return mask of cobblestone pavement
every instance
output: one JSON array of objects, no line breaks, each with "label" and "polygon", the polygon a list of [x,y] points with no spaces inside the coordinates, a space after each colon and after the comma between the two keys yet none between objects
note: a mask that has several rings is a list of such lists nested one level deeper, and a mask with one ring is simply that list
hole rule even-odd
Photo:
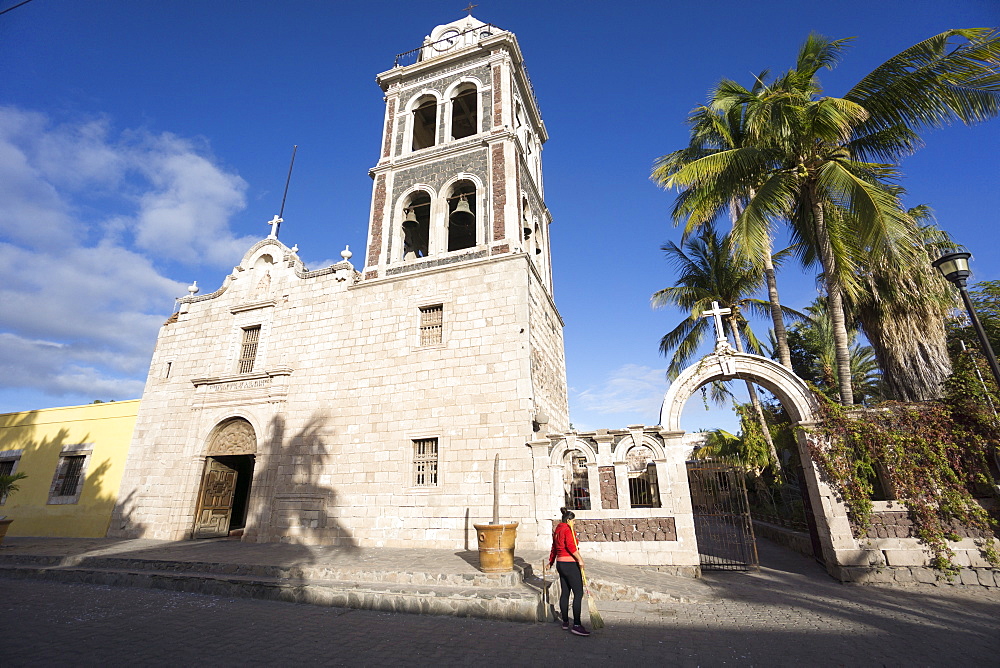
[{"label": "cobblestone pavement", "polygon": [[607,601],[598,604],[608,625],[589,638],[570,636],[553,623],[529,624],[371,612],[163,591],[21,580],[0,580],[0,666],[93,665],[177,666],[210,663],[214,665],[562,665],[622,665],[627,664],[699,666],[733,665],[898,666],[1000,665],[1000,592],[976,587],[924,586],[894,588],[837,584],[810,561],[762,544],[763,568],[759,574],[715,573],[703,578],[717,595],[699,603],[646,604]]}]

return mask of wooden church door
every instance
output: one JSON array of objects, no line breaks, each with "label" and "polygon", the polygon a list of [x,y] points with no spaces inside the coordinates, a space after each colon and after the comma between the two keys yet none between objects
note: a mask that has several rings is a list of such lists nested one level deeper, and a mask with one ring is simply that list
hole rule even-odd
[{"label": "wooden church door", "polygon": [[236,487],[237,471],[213,458],[209,457],[206,463],[194,534],[194,538],[202,538],[223,537],[228,535],[233,508],[233,500]]}]

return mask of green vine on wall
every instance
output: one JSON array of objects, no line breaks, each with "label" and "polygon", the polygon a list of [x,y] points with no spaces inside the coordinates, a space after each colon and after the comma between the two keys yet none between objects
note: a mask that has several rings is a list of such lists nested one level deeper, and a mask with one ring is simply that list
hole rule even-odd
[{"label": "green vine on wall", "polygon": [[1000,421],[990,408],[984,392],[996,393],[996,387],[986,389],[973,372],[975,360],[967,355],[956,360],[955,371],[947,383],[943,401],[914,404],[887,402],[870,409],[848,410],[819,395],[822,419],[816,433],[827,438],[809,439],[811,453],[847,506],[857,536],[864,536],[871,524],[872,498],[879,474],[896,500],[907,508],[917,537],[932,553],[932,566],[951,575],[958,570],[949,542],[959,540],[954,529],[963,524],[976,539],[982,554],[993,566],[1000,566],[1000,557],[992,539],[998,523],[975,499],[973,491],[995,489],[988,462],[1000,444]]}]

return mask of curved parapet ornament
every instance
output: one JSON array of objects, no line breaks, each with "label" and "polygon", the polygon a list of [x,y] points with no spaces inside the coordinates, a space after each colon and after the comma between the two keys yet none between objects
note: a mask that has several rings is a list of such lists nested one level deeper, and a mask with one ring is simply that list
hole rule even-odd
[{"label": "curved parapet ornament", "polygon": [[707,355],[700,361],[684,370],[669,387],[661,407],[660,424],[666,431],[681,431],[680,420],[683,408],[689,397],[703,385],[712,381],[738,379],[750,381],[767,389],[779,399],[788,413],[793,424],[815,421],[820,405],[804,381],[782,365],[765,357],[723,349]]}]

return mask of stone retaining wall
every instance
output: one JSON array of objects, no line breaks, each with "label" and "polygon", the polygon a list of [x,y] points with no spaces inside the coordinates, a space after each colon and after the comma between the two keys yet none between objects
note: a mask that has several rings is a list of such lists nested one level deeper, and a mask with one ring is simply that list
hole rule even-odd
[{"label": "stone retaining wall", "polygon": [[840,567],[835,575],[840,581],[862,584],[895,584],[899,585],[916,584],[958,585],[992,587],[1000,587],[1000,569],[988,568],[964,568],[950,580],[941,572],[928,567]]},{"label": "stone retaining wall", "polygon": [[674,517],[655,517],[647,518],[576,520],[574,526],[581,542],[655,541],[677,541],[677,536]]},{"label": "stone retaining wall", "polygon": [[[870,517],[870,524],[866,533],[867,538],[917,538],[913,522],[909,515],[909,511],[905,510],[873,512]],[[961,538],[984,538],[985,536],[982,532],[971,529],[958,522],[952,522],[948,529]]]}]

